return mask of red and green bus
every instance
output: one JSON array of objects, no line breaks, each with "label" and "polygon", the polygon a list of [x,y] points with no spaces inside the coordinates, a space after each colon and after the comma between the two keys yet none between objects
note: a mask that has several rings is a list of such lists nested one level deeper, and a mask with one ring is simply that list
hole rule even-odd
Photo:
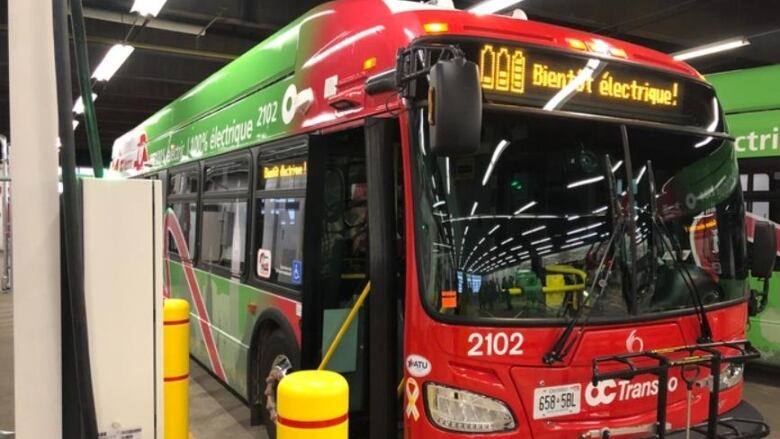
[{"label": "red and green bus", "polygon": [[[730,132],[735,139],[735,148],[740,170],[740,178],[748,215],[748,229],[753,220],[771,221],[780,232],[780,154],[780,88],[780,66],[775,65],[707,75],[709,80],[716,89],[721,100]],[[775,292],[757,304],[757,315],[751,318],[747,336],[762,353],[761,363],[775,367],[780,366],[780,298],[777,293],[780,289],[780,273],[775,273],[770,279],[769,290]],[[763,289],[762,280],[755,280],[753,287],[759,290]]]},{"label": "red and green bus", "polygon": [[[129,177],[162,179],[166,188],[166,295],[191,301],[191,354],[248,404],[254,422],[264,422],[273,438],[276,421],[275,384],[289,371],[316,367],[358,296],[370,285],[367,303],[344,336],[328,368],[342,373],[350,383],[350,431],[355,437],[390,438],[532,437],[537,438],[671,437],[692,426],[716,436],[735,429],[752,438],[769,434],[760,414],[742,399],[742,364],[758,354],[744,339],[750,294],[744,206],[734,151],[715,92],[693,68],[655,51],[621,41],[524,19],[524,14],[485,15],[400,0],[341,0],[320,5],[261,43],[115,141],[111,168]],[[753,261],[766,261],[766,247],[753,246]]]}]

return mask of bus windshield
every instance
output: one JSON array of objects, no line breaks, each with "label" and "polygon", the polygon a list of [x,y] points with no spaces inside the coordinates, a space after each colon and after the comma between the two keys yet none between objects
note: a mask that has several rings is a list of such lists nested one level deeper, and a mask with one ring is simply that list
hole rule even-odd
[{"label": "bus windshield", "polygon": [[419,284],[425,307],[435,316],[455,323],[520,324],[536,320],[568,320],[587,302],[589,319],[611,321],[673,311],[692,311],[697,296],[705,306],[744,298],[746,291],[746,247],[744,235],[743,205],[732,142],[714,137],[705,138],[634,127],[627,128],[629,149],[623,147],[620,125],[504,111],[485,110],[480,148],[473,155],[436,158],[428,150],[426,109],[412,110],[411,130],[415,196],[416,252]]}]

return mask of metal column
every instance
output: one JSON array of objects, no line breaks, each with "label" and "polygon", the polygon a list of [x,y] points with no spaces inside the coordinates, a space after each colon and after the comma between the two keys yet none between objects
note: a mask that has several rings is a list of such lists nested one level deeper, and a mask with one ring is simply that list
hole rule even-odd
[{"label": "metal column", "polygon": [[10,209],[10,174],[9,147],[6,136],[0,135],[0,234],[2,234],[3,248],[2,272],[0,272],[0,293],[9,293],[12,288],[12,274],[11,265],[12,245]]},{"label": "metal column", "polygon": [[57,142],[58,131],[52,20],[52,4],[50,0],[8,1],[9,23],[10,128],[10,140],[15,145],[11,167],[15,198],[24,202],[16,203],[12,217],[13,237],[16,243],[13,254],[14,310],[15,425],[17,438],[62,438],[60,283],[60,250]]}]

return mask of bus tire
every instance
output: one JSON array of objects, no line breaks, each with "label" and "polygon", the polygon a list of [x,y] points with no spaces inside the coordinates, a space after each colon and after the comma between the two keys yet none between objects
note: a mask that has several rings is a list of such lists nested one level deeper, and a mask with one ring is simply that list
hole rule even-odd
[{"label": "bus tire", "polygon": [[258,389],[262,392],[261,396],[264,402],[259,408],[261,418],[265,426],[270,439],[276,439],[276,392],[279,382],[284,376],[300,367],[300,355],[296,343],[288,338],[281,329],[276,329],[266,338],[262,341],[259,367],[258,384]]}]

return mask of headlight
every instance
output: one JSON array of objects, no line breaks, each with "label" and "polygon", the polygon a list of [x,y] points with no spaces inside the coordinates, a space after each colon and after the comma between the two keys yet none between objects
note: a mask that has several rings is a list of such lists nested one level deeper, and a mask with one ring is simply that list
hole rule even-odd
[{"label": "headlight", "polygon": [[471,392],[431,383],[427,383],[425,388],[426,392],[426,403],[431,420],[436,425],[444,429],[460,432],[478,432],[482,433],[508,431],[516,428],[516,423],[512,413],[505,403],[489,397]]},{"label": "headlight", "polygon": [[744,364],[739,364],[731,363],[724,368],[721,372],[720,379],[721,383],[720,384],[721,390],[729,389],[729,388],[733,387],[741,382],[743,378]]}]

